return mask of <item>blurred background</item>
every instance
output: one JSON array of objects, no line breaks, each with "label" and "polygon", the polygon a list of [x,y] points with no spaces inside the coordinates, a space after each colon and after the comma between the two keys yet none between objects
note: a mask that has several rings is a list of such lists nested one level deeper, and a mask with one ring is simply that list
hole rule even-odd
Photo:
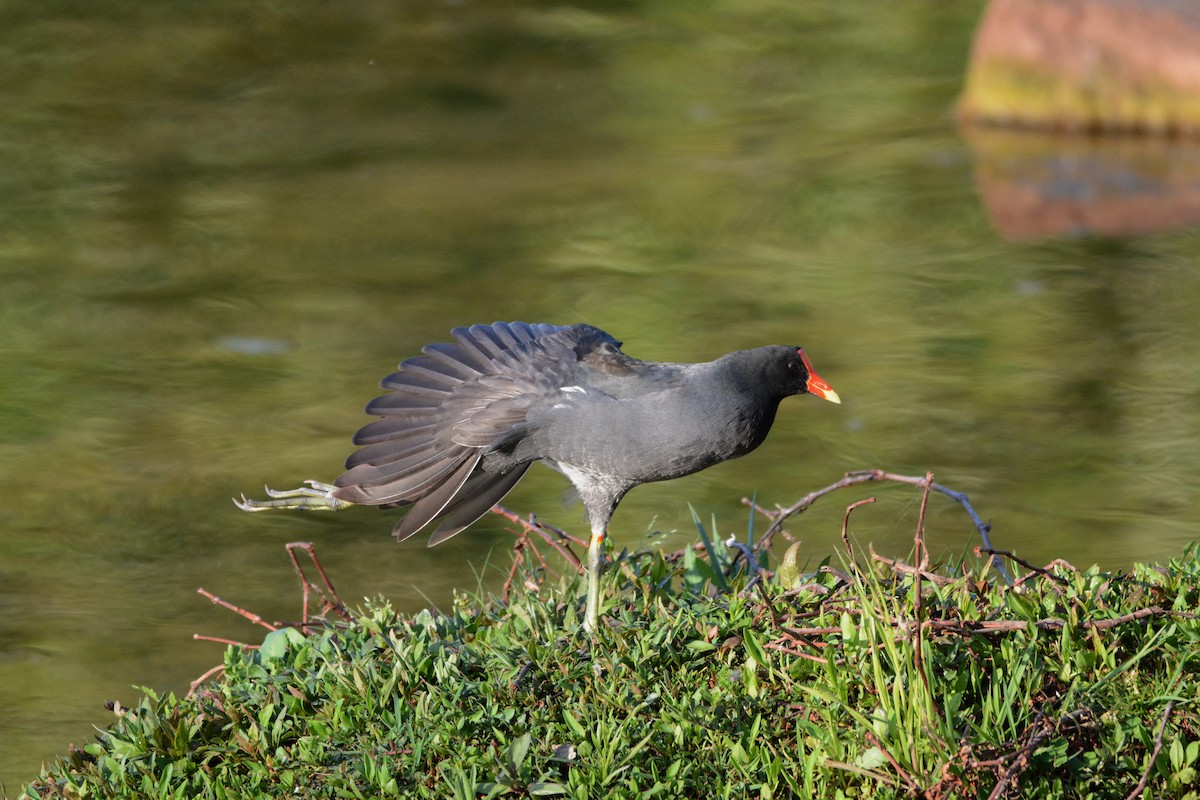
[{"label": "blurred background", "polygon": [[[192,641],[193,632],[258,642],[263,632],[196,595],[200,585],[267,618],[296,619],[300,597],[283,543],[312,540],[344,599],[384,596],[405,611],[449,602],[455,589],[498,588],[513,537],[494,516],[438,549],[389,537],[395,516],[366,508],[331,514],[241,514],[229,498],[336,476],[381,376],[456,325],[512,319],[602,326],[637,357],[690,362],[765,343],[801,344],[844,401],[841,407],[802,397],[785,402],[769,441],[752,455],[680,481],[637,488],[620,507],[611,530],[618,546],[680,547],[694,537],[687,504],[724,534],[746,532],[745,497],[786,505],[860,467],[923,474],[970,495],[998,545],[1039,564],[1054,558],[1116,570],[1177,555],[1196,536],[1200,488],[1200,240],[1189,205],[1166,189],[1197,192],[1200,159],[1186,139],[1105,142],[1017,133],[959,134],[955,111],[984,2],[581,2],[277,3],[20,0],[0,6],[5,69],[0,92],[0,771],[10,794],[71,741],[82,747],[110,717],[103,701],[137,702],[139,685],[177,692],[223,657],[220,645]],[[908,554],[920,495],[909,487],[879,484],[836,494],[790,524],[814,564],[836,549],[844,505],[872,494],[882,502],[856,511],[852,532],[884,554]],[[587,528],[562,476],[536,467],[505,504],[582,534]],[[928,538],[934,554],[959,555],[977,543],[970,521],[951,500],[933,498]],[[1077,211],[1105,187],[1159,203],[1136,205],[1148,225],[1113,224]]]}]

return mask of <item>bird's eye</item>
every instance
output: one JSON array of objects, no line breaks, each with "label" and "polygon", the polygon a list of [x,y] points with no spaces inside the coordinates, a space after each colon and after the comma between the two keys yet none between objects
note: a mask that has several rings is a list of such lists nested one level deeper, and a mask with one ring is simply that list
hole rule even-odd
[{"label": "bird's eye", "polygon": [[793,361],[789,361],[787,365],[790,372],[794,373],[798,373],[800,369],[800,363]]}]

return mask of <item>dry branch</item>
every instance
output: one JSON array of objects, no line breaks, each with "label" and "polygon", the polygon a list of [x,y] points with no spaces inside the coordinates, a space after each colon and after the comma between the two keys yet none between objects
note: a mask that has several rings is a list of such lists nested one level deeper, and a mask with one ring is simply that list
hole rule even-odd
[{"label": "dry branch", "polygon": [[[822,497],[841,489],[875,481],[897,482],[924,488],[927,478],[920,476],[906,476],[877,469],[847,472],[839,481],[810,493],[788,507],[777,507],[774,511],[765,508],[745,497],[741,502],[769,518],[771,524],[756,545],[761,550],[768,549],[774,536],[782,531],[784,523],[787,519],[806,510]],[[952,490],[940,484],[929,482],[929,489],[947,496],[959,503],[967,513],[980,537],[985,551],[992,551],[990,537],[991,525],[982,520],[971,505],[966,494]],[[992,565],[1007,579],[1007,574],[998,557],[993,556]]]}]

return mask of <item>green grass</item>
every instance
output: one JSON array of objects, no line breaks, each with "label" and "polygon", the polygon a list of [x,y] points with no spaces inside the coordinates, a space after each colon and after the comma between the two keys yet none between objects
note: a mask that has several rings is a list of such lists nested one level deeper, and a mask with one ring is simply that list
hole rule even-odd
[{"label": "green grass", "polygon": [[1197,797],[1200,674],[1200,552],[1192,546],[1177,560],[1118,576],[1060,566],[1030,572],[1012,588],[980,561],[930,567],[920,576],[903,565],[834,561],[802,574],[790,553],[774,574],[747,569],[744,546],[729,544],[696,518],[703,545],[672,557],[654,553],[623,555],[605,575],[605,622],[593,646],[583,633],[581,581],[548,576],[533,557],[520,560],[508,599],[461,596],[447,612],[398,615],[382,600],[358,611],[349,624],[325,624],[307,636],[290,627],[269,634],[259,649],[228,648],[222,673],[185,698],[145,690],[145,698],[81,751],[72,752],[23,790],[22,797],[222,798],[227,797],[646,797],[761,798],[1020,797],[1125,798],[1145,780],[1146,797]]}]

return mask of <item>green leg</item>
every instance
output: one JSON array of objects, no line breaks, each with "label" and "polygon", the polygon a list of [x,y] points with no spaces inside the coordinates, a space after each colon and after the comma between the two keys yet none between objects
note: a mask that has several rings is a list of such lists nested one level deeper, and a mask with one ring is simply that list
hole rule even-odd
[{"label": "green leg", "polygon": [[593,529],[592,535],[589,546],[586,566],[588,583],[584,627],[594,638],[598,623],[600,592],[599,582],[604,566],[605,531]]}]

